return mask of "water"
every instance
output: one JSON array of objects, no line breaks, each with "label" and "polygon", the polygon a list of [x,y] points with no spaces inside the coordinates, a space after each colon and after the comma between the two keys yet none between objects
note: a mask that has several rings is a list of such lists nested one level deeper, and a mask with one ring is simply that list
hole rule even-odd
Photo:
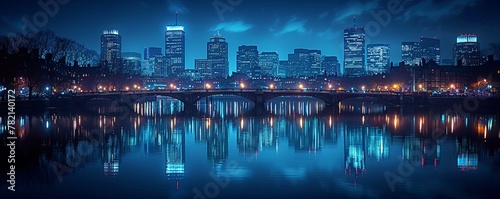
[{"label": "water", "polygon": [[[476,113],[462,116],[429,110],[402,111],[371,102],[358,102],[344,103],[336,113],[325,109],[323,102],[310,98],[280,98],[267,103],[265,114],[253,114],[255,108],[252,103],[236,97],[221,96],[201,100],[197,105],[199,112],[196,116],[182,114],[183,104],[177,101],[165,98],[154,101],[143,101],[135,103],[133,110],[112,114],[107,113],[112,108],[92,107],[90,112],[75,112],[52,109],[43,112],[26,114],[18,113],[16,119],[19,141],[16,151],[16,193],[8,192],[5,175],[1,176],[1,195],[7,198],[187,198],[476,198],[492,197],[499,193],[498,188],[500,173],[500,129],[498,123],[499,115],[487,115]],[[6,146],[6,116],[0,116],[2,144]],[[7,158],[7,151],[2,149],[2,156]],[[9,172],[3,165],[3,173]]]}]

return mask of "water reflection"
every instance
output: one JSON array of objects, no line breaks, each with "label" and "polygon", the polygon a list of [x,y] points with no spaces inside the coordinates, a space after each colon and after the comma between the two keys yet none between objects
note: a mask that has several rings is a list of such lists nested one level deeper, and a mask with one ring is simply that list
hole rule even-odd
[{"label": "water reflection", "polygon": [[254,108],[254,103],[242,97],[229,95],[217,95],[215,96],[211,96],[200,99],[197,103],[197,109],[203,113],[203,114],[213,118],[216,117],[224,118],[229,117],[237,117],[241,116],[245,113],[248,112]]},{"label": "water reflection", "polygon": [[[50,184],[55,191],[70,192],[58,186],[60,178],[69,179],[66,183],[78,189],[78,180],[86,176],[102,186],[129,179],[139,179],[147,177],[143,184],[137,185],[138,189],[151,190],[160,196],[173,191],[182,191],[190,198],[193,187],[201,187],[213,181],[212,175],[225,177],[230,176],[231,186],[220,190],[222,198],[234,198],[241,194],[253,194],[254,190],[247,188],[262,186],[269,190],[264,196],[276,197],[285,192],[294,195],[303,192],[348,195],[370,192],[379,197],[413,196],[414,185],[426,184],[430,179],[438,185],[425,186],[424,190],[431,191],[441,184],[464,187],[466,182],[481,178],[488,182],[498,177],[498,171],[500,131],[497,115],[483,115],[475,114],[464,116],[427,111],[410,114],[388,113],[339,115],[335,113],[317,115],[321,110],[316,101],[305,102],[287,101],[284,106],[272,103],[267,104],[275,113],[257,116],[246,116],[244,111],[252,108],[250,102],[233,102],[224,96],[199,103],[207,110],[205,117],[184,117],[167,114],[170,109],[158,108],[163,101],[137,103],[137,113],[122,117],[104,115],[62,114],[50,111],[36,115],[21,115],[16,118],[16,126],[19,130],[19,154],[27,154],[25,161],[18,164],[20,173],[43,173],[43,175],[20,175],[18,181],[21,188],[25,183]],[[415,174],[406,178],[407,184],[394,193],[388,189],[383,174],[387,171],[397,172],[402,161],[415,165]],[[6,137],[5,116],[0,116],[2,135]],[[53,167],[73,169],[71,173],[65,171],[59,176]],[[452,179],[463,178],[463,182],[434,177],[443,174]],[[231,162],[236,162],[238,167],[228,167]],[[453,193],[447,193],[446,197],[454,197]],[[472,174],[462,176],[465,170]],[[451,173],[450,168],[461,172]],[[125,189],[123,196],[130,192]],[[159,194],[153,190],[163,190]],[[426,172],[432,167],[432,173]]]}]

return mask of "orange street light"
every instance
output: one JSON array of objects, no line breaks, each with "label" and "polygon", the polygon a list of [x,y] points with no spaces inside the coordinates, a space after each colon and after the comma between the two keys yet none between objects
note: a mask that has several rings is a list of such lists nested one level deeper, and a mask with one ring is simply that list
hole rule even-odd
[{"label": "orange street light", "polygon": [[244,83],[240,83],[240,88],[244,89],[245,88],[245,84]]},{"label": "orange street light", "polygon": [[274,89],[274,84],[270,84],[269,88],[272,89]]},{"label": "orange street light", "polygon": [[302,89],[303,89],[303,85],[301,84],[299,84],[299,88]]}]

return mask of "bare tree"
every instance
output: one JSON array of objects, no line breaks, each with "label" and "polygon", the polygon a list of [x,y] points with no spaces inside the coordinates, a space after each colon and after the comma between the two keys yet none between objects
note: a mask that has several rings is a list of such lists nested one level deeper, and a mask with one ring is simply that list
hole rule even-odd
[{"label": "bare tree", "polygon": [[493,54],[496,59],[500,59],[500,43],[490,43],[489,49],[488,50]]}]

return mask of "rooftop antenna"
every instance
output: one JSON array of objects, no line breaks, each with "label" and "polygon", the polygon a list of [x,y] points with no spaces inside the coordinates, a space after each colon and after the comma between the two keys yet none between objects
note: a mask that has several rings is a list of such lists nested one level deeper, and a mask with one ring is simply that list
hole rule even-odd
[{"label": "rooftop antenna", "polygon": [[176,22],[175,24],[177,27],[178,23],[178,12],[176,12]]}]

